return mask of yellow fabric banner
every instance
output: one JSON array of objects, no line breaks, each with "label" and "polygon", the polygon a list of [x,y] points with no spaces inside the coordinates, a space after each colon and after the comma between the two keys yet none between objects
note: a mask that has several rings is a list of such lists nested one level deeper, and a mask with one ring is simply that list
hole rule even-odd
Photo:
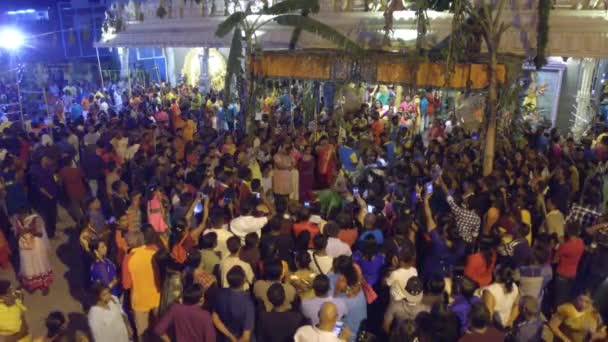
[{"label": "yellow fabric banner", "polygon": [[[485,64],[457,64],[450,80],[450,84],[446,86],[445,71],[445,65],[441,63],[419,63],[413,71],[413,66],[399,60],[380,60],[375,64],[376,70],[376,80],[362,80],[364,81],[397,84],[404,84],[433,87],[446,87],[458,89],[465,89],[470,82],[470,89],[482,89],[488,86],[488,80]],[[338,61],[331,55],[302,55],[273,53],[254,57],[251,62],[252,72],[257,76],[272,78],[286,78],[328,80],[332,79],[332,65]],[[498,82],[504,83],[506,79],[506,65],[500,64],[497,68]]]},{"label": "yellow fabric banner", "polygon": [[274,55],[265,55],[252,61],[252,67],[255,75],[260,76],[274,78],[290,78],[326,80],[330,78],[330,63],[328,58],[321,56],[291,55]]},{"label": "yellow fabric banner", "polygon": [[[471,85],[471,89],[482,89],[488,86],[488,82],[486,69],[486,65],[480,64],[460,64],[456,65],[448,87],[453,88],[467,88],[467,83],[470,79]],[[379,62],[377,66],[377,82],[382,83],[391,83],[412,84],[413,77],[410,72],[411,66],[404,64],[396,64],[393,62]],[[414,72],[416,76],[416,85],[421,86],[446,87],[445,68],[443,64],[433,63],[420,63]],[[506,78],[506,69],[504,65],[498,65],[497,70],[498,82],[504,82]]]}]

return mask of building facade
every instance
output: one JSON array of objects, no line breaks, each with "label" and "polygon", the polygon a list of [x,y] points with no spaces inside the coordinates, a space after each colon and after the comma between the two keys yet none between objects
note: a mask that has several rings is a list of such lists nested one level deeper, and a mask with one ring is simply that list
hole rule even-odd
[{"label": "building facade", "polygon": [[[214,35],[218,25],[237,8],[245,8],[250,5],[255,9],[262,6],[262,1],[240,1],[206,0],[194,2],[163,0],[150,0],[141,2],[121,2],[112,6],[114,22],[121,22],[117,31],[110,27],[96,46],[120,48],[121,70],[133,68],[134,55],[141,56],[137,49],[154,47],[158,53],[158,61],[164,61],[166,73],[165,78],[173,83],[183,75],[189,76],[189,68],[183,66],[193,64],[185,58],[192,55],[183,51],[198,50],[199,74],[202,82],[209,77],[211,49],[226,49],[230,44],[230,37],[219,38]],[[574,0],[558,0],[550,15],[547,53],[550,63],[541,70],[528,70],[530,80],[539,91],[533,95],[540,106],[538,113],[546,118],[553,126],[568,129],[575,114],[595,110],[599,96],[597,89],[600,80],[597,75],[603,64],[602,58],[608,55],[608,17],[598,1],[584,2]],[[364,9],[365,3],[374,5],[376,1],[350,0],[321,1],[322,9],[314,17],[336,29],[366,48],[394,52],[411,47],[417,36],[417,18],[414,11],[393,12],[393,30],[389,36],[391,44],[383,44],[385,22],[384,13],[373,8]],[[538,1],[510,0],[500,19],[509,27],[501,39],[500,52],[525,58],[535,56],[538,15]],[[271,21],[256,33],[258,43],[266,49],[287,49],[292,30]],[[450,35],[452,27],[452,13],[428,11],[429,24],[426,41],[431,46],[440,42]],[[331,43],[317,36],[303,33],[298,44],[299,49],[336,49]],[[259,16],[252,15],[248,20],[260,20]],[[272,19],[263,16],[262,20]]]}]

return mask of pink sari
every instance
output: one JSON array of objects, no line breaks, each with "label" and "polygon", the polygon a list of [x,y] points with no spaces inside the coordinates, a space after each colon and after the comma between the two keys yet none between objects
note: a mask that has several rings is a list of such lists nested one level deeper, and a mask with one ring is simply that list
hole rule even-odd
[{"label": "pink sari", "polygon": [[155,232],[160,233],[164,233],[167,229],[167,224],[164,217],[164,212],[161,201],[156,194],[148,203],[148,223],[152,225]]}]

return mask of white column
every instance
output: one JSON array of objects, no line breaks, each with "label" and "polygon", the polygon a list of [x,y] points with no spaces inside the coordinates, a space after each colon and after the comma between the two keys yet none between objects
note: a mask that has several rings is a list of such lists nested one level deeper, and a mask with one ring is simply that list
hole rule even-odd
[{"label": "white column", "polygon": [[129,71],[129,48],[119,47],[117,50],[119,56],[120,66],[120,78],[124,79],[128,77]]},{"label": "white column", "polygon": [[576,98],[576,108],[573,128],[572,129],[575,138],[580,138],[583,133],[591,126],[591,123],[595,114],[591,106],[591,90],[594,73],[598,60],[593,58],[583,58],[581,61],[581,71],[580,81]]},{"label": "white column", "polygon": [[166,62],[166,71],[167,79],[171,86],[176,86],[177,82],[177,73],[175,65],[175,52],[174,48],[170,47],[168,47],[164,49],[164,51]]},{"label": "white column", "polygon": [[199,86],[202,93],[208,92],[210,83],[209,80],[209,47],[204,48],[200,49],[199,57],[200,67],[200,73]]}]

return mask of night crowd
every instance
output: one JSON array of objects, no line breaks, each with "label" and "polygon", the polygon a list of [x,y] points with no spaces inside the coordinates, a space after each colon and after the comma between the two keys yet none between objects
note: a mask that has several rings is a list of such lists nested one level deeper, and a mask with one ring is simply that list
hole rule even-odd
[{"label": "night crowd", "polygon": [[[546,127],[525,130],[497,148],[493,173],[484,177],[481,172],[483,159],[477,135],[435,119],[442,109],[431,93],[421,92],[393,112],[382,111],[391,98],[380,95],[357,111],[323,116],[309,123],[284,117],[300,104],[289,93],[263,99],[263,111],[243,134],[235,105],[223,107],[220,94],[203,94],[191,86],[136,86],[129,92],[101,91],[87,95],[65,87],[51,103],[52,121],[33,117],[26,124],[3,122],[0,143],[0,267],[18,275],[19,284],[0,279],[0,334],[4,341],[261,341],[435,341],[606,341],[607,292],[602,284],[608,276],[608,232],[606,164],[608,157],[608,134],[600,130],[596,136],[577,142]],[[78,231],[82,281],[90,298],[84,305],[89,324],[85,331],[69,331],[66,315],[59,310],[48,313],[45,336],[32,336],[27,326],[25,292],[54,296],[52,258],[56,258],[52,242],[64,234],[57,230],[58,206],[65,208]]]}]

